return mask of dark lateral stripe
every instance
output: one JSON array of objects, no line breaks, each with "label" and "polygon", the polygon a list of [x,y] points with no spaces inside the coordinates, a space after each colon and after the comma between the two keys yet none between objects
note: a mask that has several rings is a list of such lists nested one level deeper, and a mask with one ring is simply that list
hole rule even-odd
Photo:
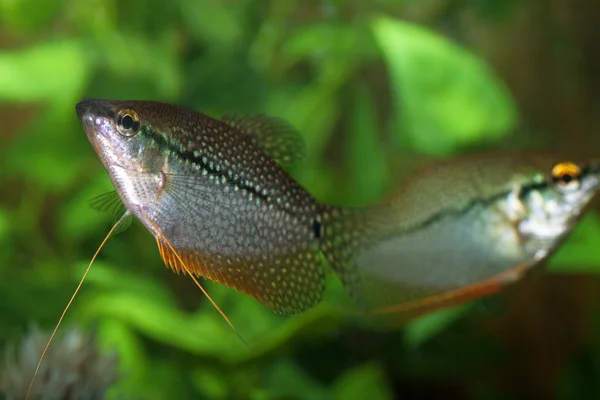
[{"label": "dark lateral stripe", "polygon": [[202,161],[202,157],[197,157],[194,153],[189,151],[185,152],[181,152],[176,145],[167,142],[167,140],[161,135],[153,135],[150,133],[146,134],[160,147],[167,148],[172,154],[176,154],[181,160],[188,161],[196,165],[199,165],[202,170],[206,170],[208,174],[217,179],[225,178],[226,182],[243,190],[245,190],[266,202],[269,202],[269,197],[264,195],[254,187],[232,178],[226,173],[222,171],[218,171]]},{"label": "dark lateral stripe", "polygon": [[[402,232],[402,234],[407,234],[414,233],[420,230],[425,229],[434,225],[447,217],[460,217],[468,213],[473,207],[480,206],[487,206],[508,195],[513,190],[500,193],[488,198],[478,198],[473,200],[464,207],[460,209],[443,209],[416,225]],[[527,196],[531,191],[538,190],[545,190],[549,185],[546,181],[541,183],[534,183],[522,186],[519,193],[519,198],[521,199]]]}]

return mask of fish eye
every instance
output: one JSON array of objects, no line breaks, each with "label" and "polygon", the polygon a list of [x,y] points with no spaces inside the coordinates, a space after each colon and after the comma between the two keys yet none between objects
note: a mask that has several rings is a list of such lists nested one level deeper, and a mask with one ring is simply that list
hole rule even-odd
[{"label": "fish eye", "polygon": [[580,184],[580,179],[582,172],[581,167],[574,163],[570,162],[563,162],[555,165],[552,169],[552,180],[556,185],[558,187],[564,190],[575,190],[579,188]]},{"label": "fish eye", "polygon": [[140,125],[140,120],[138,114],[134,111],[130,109],[126,109],[118,111],[116,122],[118,132],[127,137],[132,137],[139,131]]}]

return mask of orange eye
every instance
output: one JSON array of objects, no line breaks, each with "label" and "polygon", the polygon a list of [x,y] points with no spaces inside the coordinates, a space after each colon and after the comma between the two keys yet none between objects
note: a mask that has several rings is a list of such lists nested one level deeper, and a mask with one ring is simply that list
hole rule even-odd
[{"label": "orange eye", "polygon": [[579,185],[579,179],[582,173],[581,169],[577,164],[570,162],[564,162],[555,165],[552,169],[552,177],[553,181],[559,186],[565,188],[577,188]]}]

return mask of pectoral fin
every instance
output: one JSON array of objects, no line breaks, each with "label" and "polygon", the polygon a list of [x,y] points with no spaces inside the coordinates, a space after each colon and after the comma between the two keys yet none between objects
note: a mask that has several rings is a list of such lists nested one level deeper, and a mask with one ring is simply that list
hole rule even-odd
[{"label": "pectoral fin", "polygon": [[130,214],[124,215],[127,211],[127,209],[116,191],[111,191],[90,199],[90,207],[98,211],[106,213],[112,216],[115,222],[120,221],[113,233],[115,235],[125,231],[131,226],[133,219],[133,215]]}]

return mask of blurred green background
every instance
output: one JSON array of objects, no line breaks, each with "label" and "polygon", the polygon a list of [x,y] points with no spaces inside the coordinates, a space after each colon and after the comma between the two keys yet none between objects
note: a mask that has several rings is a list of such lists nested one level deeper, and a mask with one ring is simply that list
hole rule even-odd
[{"label": "blurred green background", "polygon": [[[321,201],[359,206],[376,200],[407,171],[431,159],[472,152],[533,148],[558,150],[568,159],[598,156],[600,115],[599,5],[592,2],[489,0],[332,0],[328,1],[270,0],[131,0],[0,0],[0,346],[23,339],[31,322],[48,331],[53,327],[99,243],[110,227],[111,218],[90,209],[88,200],[111,189],[111,183],[83,132],[73,108],[82,97],[159,100],[188,106],[217,117],[227,112],[266,113],[285,118],[300,131],[307,144],[308,157],[291,173]],[[119,380],[110,387],[107,397],[114,399],[437,399],[600,399],[600,318],[597,275],[600,270],[600,218],[592,209],[542,274],[536,274],[490,298],[426,316],[390,332],[371,329],[339,312],[334,303],[345,295],[333,276],[326,302],[303,316],[277,316],[246,296],[207,281],[207,289],[252,347],[247,350],[190,280],[163,268],[153,237],[139,224],[109,241],[60,329],[65,333],[75,324],[96,330],[96,346],[117,353]]]}]

